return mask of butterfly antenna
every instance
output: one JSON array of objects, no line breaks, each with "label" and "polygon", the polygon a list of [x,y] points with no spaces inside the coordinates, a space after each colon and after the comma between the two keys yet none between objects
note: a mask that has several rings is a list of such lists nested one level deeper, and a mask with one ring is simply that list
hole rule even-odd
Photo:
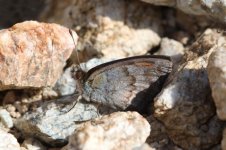
[{"label": "butterfly antenna", "polygon": [[78,52],[76,48],[76,46],[73,34],[71,29],[69,29],[69,32],[73,40],[73,41],[75,48],[77,59],[79,68],[81,69],[79,57]]}]

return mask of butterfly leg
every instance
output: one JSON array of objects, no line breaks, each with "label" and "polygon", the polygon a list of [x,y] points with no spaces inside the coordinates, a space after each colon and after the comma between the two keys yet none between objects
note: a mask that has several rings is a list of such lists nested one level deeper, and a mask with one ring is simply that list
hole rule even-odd
[{"label": "butterfly leg", "polygon": [[76,98],[72,104],[72,107],[65,113],[68,113],[74,108],[78,101],[79,102],[82,98],[81,94],[79,97],[76,97],[77,99]]}]

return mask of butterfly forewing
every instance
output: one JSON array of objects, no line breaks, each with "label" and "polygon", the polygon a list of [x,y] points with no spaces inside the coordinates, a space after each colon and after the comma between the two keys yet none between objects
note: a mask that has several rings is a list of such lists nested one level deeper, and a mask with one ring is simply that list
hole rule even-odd
[{"label": "butterfly forewing", "polygon": [[171,71],[172,67],[172,63],[169,57],[163,56],[140,56],[138,57],[133,57],[114,61],[100,65],[90,70],[85,78],[83,96],[86,100],[100,103],[114,108],[118,108],[125,109],[129,107],[137,109],[141,109],[153,99],[156,94],[160,91],[162,84],[167,76]]}]

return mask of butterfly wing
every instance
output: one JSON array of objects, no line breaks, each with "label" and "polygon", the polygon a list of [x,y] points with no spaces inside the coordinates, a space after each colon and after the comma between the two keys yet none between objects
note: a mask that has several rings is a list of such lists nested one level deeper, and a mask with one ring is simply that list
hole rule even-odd
[{"label": "butterfly wing", "polygon": [[123,109],[130,108],[141,109],[151,101],[161,89],[162,84],[167,76],[171,71],[172,67],[172,63],[169,57],[163,56],[136,56],[138,57],[133,57],[114,61],[100,65],[90,70],[85,78],[83,96],[86,100],[95,102],[110,106],[110,107]]}]

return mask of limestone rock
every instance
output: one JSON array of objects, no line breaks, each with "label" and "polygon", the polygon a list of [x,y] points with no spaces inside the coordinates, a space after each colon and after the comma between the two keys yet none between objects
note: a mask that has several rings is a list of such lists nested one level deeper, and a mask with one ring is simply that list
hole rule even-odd
[{"label": "limestone rock", "polygon": [[211,91],[209,83],[206,69],[208,61],[209,56],[213,50],[214,47],[219,44],[225,42],[225,39],[219,38],[221,34],[215,31],[207,30],[189,50],[196,54],[188,55],[188,61],[181,65],[177,72],[172,73],[165,88],[162,91],[154,100],[154,116],[164,124],[166,131],[172,141],[179,146],[186,149],[207,149],[220,142],[221,137],[222,128],[222,124],[217,118],[215,112],[215,107],[211,95]]},{"label": "limestone rock", "polygon": [[21,146],[22,147],[26,149],[27,150],[47,150],[47,148],[41,144],[42,143],[37,140],[33,138],[27,138],[29,139],[25,139]]},{"label": "limestone rock", "polygon": [[72,134],[74,130],[80,126],[80,122],[85,121],[98,117],[99,115],[97,106],[93,104],[84,102],[78,102],[74,105],[78,97],[76,94],[74,95],[67,96],[60,99],[50,101],[46,102],[40,107],[38,107],[36,111],[26,113],[22,118],[18,119],[15,123],[15,127],[21,131],[25,135],[31,136],[37,138],[46,143],[50,145],[57,146],[67,143],[67,137]]},{"label": "limestone rock", "polygon": [[[30,87],[35,87],[37,88],[47,86],[53,86],[61,74],[66,61],[71,55],[72,51],[75,47],[71,36],[68,31],[68,29],[59,25],[55,24],[40,23],[35,21],[27,21],[20,23],[16,24],[10,28],[2,30],[0,30],[0,90],[16,88],[16,89]],[[75,32],[73,32],[74,38],[77,43],[77,36]]]},{"label": "limestone rock", "polygon": [[[87,60],[87,57],[90,58],[94,55],[100,54],[107,58],[119,58],[137,55],[141,55],[146,53],[153,47],[158,45],[160,41],[160,36],[155,32],[162,32],[162,27],[160,22],[161,10],[148,6],[144,3],[136,0],[131,1],[117,0],[111,1],[113,0],[70,0],[66,1],[58,0],[50,0],[49,3],[50,6],[42,13],[41,20],[48,22],[54,22],[73,28],[78,34],[80,38],[78,45],[78,50],[80,54],[81,60]],[[74,59],[74,62],[77,62],[75,54],[72,59]]]},{"label": "limestone rock", "polygon": [[208,75],[212,91],[212,95],[216,106],[217,108],[217,113],[219,118],[223,120],[226,120],[226,64],[226,45],[224,45],[222,46],[216,47],[210,57],[208,65]]},{"label": "limestone rock", "polygon": [[1,124],[6,128],[12,128],[13,126],[13,121],[11,117],[9,112],[7,110],[3,109],[0,108],[0,124]]},{"label": "limestone rock", "polygon": [[184,54],[184,49],[183,45],[179,42],[172,39],[166,38],[162,38],[160,45],[160,49],[154,54],[157,55],[163,55],[170,56],[172,60],[174,65],[182,60],[182,58]]},{"label": "limestone rock", "polygon": [[159,1],[153,0],[141,0],[155,5],[159,5],[175,7],[186,13],[190,14],[199,15],[204,15],[209,16],[215,18],[215,19],[225,23],[226,21],[226,1],[222,0],[210,0],[212,1],[206,0],[188,0],[190,1],[182,0],[157,0]]},{"label": "limestone rock", "polygon": [[0,129],[0,142],[1,140],[0,145],[0,149],[3,150],[20,150],[20,146],[19,143],[18,143],[16,138],[11,134],[4,131]]},{"label": "limestone rock", "polygon": [[77,130],[77,132],[69,138],[69,143],[66,147],[67,150],[71,150],[75,149],[80,150],[88,150],[93,149],[104,150],[106,149],[111,150],[116,149],[121,150],[126,149],[130,149],[141,146],[145,141],[150,132],[150,126],[146,120],[140,115],[136,112],[116,112],[91,121],[87,122]]}]

